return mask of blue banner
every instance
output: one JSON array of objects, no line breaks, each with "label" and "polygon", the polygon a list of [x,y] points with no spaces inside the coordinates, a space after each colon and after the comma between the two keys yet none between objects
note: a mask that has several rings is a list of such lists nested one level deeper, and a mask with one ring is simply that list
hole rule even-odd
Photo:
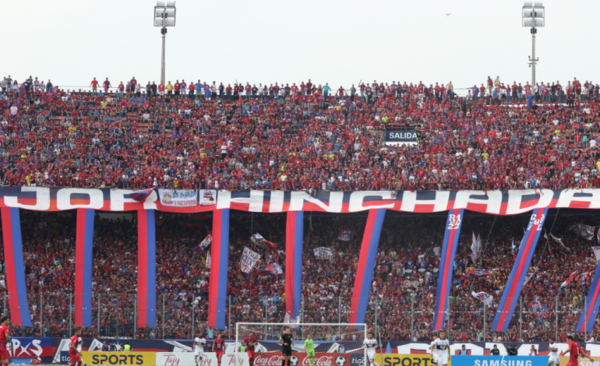
[{"label": "blue banner", "polygon": [[530,219],[527,229],[519,247],[519,251],[501,298],[491,329],[491,331],[502,332],[506,332],[511,320],[521,292],[539,237],[547,215],[547,209],[535,209]]},{"label": "blue banner", "polygon": [[448,308],[449,297],[452,279],[453,268],[456,250],[458,244],[464,209],[449,210],[445,230],[441,260],[439,271],[436,302],[436,306],[434,316],[433,331],[437,331],[448,327],[446,320]]},{"label": "blue banner", "polygon": [[475,356],[452,356],[451,361],[453,366],[547,366],[548,362],[548,356]]}]

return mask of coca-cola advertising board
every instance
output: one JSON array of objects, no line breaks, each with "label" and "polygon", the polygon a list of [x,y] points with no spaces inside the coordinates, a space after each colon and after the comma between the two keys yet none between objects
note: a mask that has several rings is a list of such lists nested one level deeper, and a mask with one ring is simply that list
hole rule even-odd
[{"label": "coca-cola advertising board", "polygon": [[[156,355],[156,366],[196,366],[195,355],[193,352],[158,352]],[[217,366],[218,364],[215,352],[204,352],[202,363],[198,366]],[[221,366],[235,366],[235,353],[227,354],[223,355]],[[241,351],[238,355],[238,359],[237,366],[249,366],[249,361],[247,353]],[[277,365],[281,366],[281,364]]]},{"label": "coca-cola advertising board", "polygon": [[[313,366],[350,366],[350,361],[349,354],[331,353],[316,353]],[[255,353],[254,366],[281,366],[282,358],[282,354],[264,353]],[[290,359],[290,366],[310,366],[308,357],[306,357],[306,353],[293,353]]]}]

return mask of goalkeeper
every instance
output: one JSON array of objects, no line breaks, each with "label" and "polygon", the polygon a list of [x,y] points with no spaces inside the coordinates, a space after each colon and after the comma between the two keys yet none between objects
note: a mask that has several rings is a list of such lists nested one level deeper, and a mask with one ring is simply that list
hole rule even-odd
[{"label": "goalkeeper", "polygon": [[312,366],[315,364],[315,351],[313,341],[311,334],[308,334],[306,339],[304,342],[306,353],[306,357],[308,360],[309,365]]}]

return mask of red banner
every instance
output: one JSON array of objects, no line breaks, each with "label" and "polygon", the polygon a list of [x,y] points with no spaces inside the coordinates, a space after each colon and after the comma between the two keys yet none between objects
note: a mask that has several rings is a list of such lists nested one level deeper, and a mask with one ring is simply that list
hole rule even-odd
[{"label": "red banner", "polygon": [[[330,353],[316,353],[313,366],[350,366],[350,354]],[[254,366],[281,366],[282,357],[281,353],[273,354],[275,353],[255,353]],[[294,352],[290,358],[290,366],[311,366],[305,352]]]}]

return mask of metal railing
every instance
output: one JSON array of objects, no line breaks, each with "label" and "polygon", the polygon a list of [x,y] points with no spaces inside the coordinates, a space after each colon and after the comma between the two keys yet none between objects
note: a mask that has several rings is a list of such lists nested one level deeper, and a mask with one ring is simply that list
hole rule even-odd
[{"label": "metal railing", "polygon": [[[519,298],[506,333],[491,332],[500,296],[496,297],[489,308],[466,292],[452,295],[449,300],[448,316],[449,336],[451,340],[480,341],[534,341],[540,339],[556,338],[560,334],[574,331],[582,311],[586,308],[587,298],[575,291],[547,297],[524,294]],[[208,297],[182,292],[159,291],[157,295],[156,314],[157,322],[155,330],[137,322],[137,293],[97,293],[93,295],[92,308],[92,327],[84,329],[84,336],[95,337],[188,339],[208,330]],[[435,297],[418,291],[408,290],[397,296],[383,296],[371,294],[364,320],[380,339],[415,341],[432,336],[431,330],[434,317]],[[13,327],[14,336],[68,337],[75,327],[74,296],[70,294],[48,292],[28,293],[29,305],[33,328]],[[283,322],[285,318],[285,302],[278,296],[258,295],[231,295],[227,297],[225,308],[217,311],[225,313],[225,336],[230,339],[235,337],[235,323],[239,321],[246,322]],[[303,297],[301,301],[300,322],[305,323],[350,323],[352,298],[318,295],[311,298]],[[0,312],[9,315],[9,292],[1,295]],[[600,331],[600,325],[595,323],[593,331]]]}]

